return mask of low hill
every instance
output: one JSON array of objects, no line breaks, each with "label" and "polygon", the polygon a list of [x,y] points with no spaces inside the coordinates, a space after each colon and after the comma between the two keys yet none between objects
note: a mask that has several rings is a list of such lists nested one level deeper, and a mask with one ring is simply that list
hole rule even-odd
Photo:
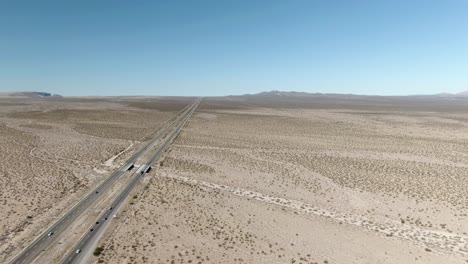
[{"label": "low hill", "polygon": [[47,92],[26,91],[22,92],[10,92],[0,93],[0,98],[58,98],[62,97],[61,95],[48,93],[49,92]]}]

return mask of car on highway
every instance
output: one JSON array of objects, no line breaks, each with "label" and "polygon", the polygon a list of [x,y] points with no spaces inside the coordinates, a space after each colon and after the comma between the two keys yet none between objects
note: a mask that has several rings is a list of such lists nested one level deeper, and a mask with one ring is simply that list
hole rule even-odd
[{"label": "car on highway", "polygon": [[48,236],[52,236],[54,233],[55,232],[50,232],[46,235]]},{"label": "car on highway", "polygon": [[99,223],[99,221],[97,221],[96,224],[97,226]]},{"label": "car on highway", "polygon": [[93,232],[95,230],[92,228],[91,227],[90,232]]},{"label": "car on highway", "polygon": [[79,250],[76,250],[76,254],[79,254],[81,251],[81,249],[77,249]]},{"label": "car on highway", "polygon": [[114,207],[110,207],[109,210],[112,210],[113,208]]}]

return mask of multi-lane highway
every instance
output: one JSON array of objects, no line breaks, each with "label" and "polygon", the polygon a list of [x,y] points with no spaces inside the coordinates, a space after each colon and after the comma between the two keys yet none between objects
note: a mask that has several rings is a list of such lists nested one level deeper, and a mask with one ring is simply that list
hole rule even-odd
[{"label": "multi-lane highway", "polygon": [[183,119],[182,123],[186,122],[188,116],[191,115],[198,104],[199,100],[198,100],[188,105],[173,117],[168,120],[153,139],[139,150],[122,166],[91,191],[66,213],[40,235],[32,241],[30,245],[24,249],[9,262],[13,264],[32,263],[39,257],[41,253],[57,240],[60,234],[69,228],[74,221],[79,216],[103,196],[105,192],[109,190],[118,179],[134,166],[135,162],[147,152],[153,145],[164,137],[171,128],[178,124]]},{"label": "multi-lane highway", "polygon": [[198,101],[191,107],[189,112],[181,122],[157,149],[153,155],[148,159],[132,177],[133,177],[128,184],[123,190],[109,206],[89,228],[73,249],[69,251],[69,252],[63,263],[68,264],[85,262],[91,251],[93,250],[99,239],[104,233],[105,230],[109,223],[113,218],[112,216],[116,214],[122,204],[127,198],[135,186],[143,176],[146,171],[149,170],[152,163],[161,156],[164,151],[180,132],[180,131],[196,109],[200,101]]}]

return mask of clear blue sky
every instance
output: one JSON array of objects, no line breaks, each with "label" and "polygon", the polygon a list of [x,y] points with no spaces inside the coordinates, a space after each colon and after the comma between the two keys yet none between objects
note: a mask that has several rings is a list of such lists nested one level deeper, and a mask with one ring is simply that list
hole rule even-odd
[{"label": "clear blue sky", "polygon": [[47,91],[67,95],[221,95],[251,93],[272,90],[369,94],[427,94],[468,90],[468,0],[414,0],[368,1],[270,0],[124,1],[38,1],[6,0],[0,2],[0,91],[27,90]]}]

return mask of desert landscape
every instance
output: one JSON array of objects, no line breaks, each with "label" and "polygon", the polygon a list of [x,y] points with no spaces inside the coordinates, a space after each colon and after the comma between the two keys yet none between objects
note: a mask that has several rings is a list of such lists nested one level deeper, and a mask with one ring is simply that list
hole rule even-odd
[{"label": "desert landscape", "polygon": [[220,1],[45,1],[2,1],[0,11],[0,263],[21,264],[468,264],[468,1],[286,1],[276,0]]},{"label": "desert landscape", "polygon": [[283,1],[279,0],[209,1],[2,1],[0,9],[0,264],[436,264],[468,264],[468,1],[348,1]]},{"label": "desert landscape", "polygon": [[253,96],[205,98],[192,118],[155,169],[148,174],[128,205],[99,244],[91,263],[466,263],[468,259],[468,123],[468,104],[465,98],[414,97],[370,97],[327,95],[282,94],[272,92]]},{"label": "desert landscape", "polygon": [[175,113],[187,105],[192,99],[179,98],[175,100],[168,98],[162,99],[154,98],[149,102],[140,98],[47,98],[39,98],[28,95],[3,95],[0,99],[0,154],[2,158],[0,173],[0,213],[2,217],[0,221],[0,262],[4,262],[20,251],[67,209],[71,208],[89,189],[102,181],[145,142],[154,135],[162,124]]},{"label": "desert landscape", "polygon": [[[399,98],[285,93],[275,91],[253,95],[204,98],[179,135],[132,193],[129,199],[105,232],[88,263],[468,263],[468,106],[466,98],[424,97],[403,97]],[[162,97],[158,98],[123,97],[81,98],[33,98],[25,96],[2,98],[0,114],[1,151],[3,160],[1,171],[1,261],[9,260],[93,188],[107,177],[144,144],[148,142],[168,120],[191,102],[193,98]],[[80,235],[131,178],[125,174],[89,212],[85,214],[38,259],[36,263],[62,263],[63,255]]]}]

